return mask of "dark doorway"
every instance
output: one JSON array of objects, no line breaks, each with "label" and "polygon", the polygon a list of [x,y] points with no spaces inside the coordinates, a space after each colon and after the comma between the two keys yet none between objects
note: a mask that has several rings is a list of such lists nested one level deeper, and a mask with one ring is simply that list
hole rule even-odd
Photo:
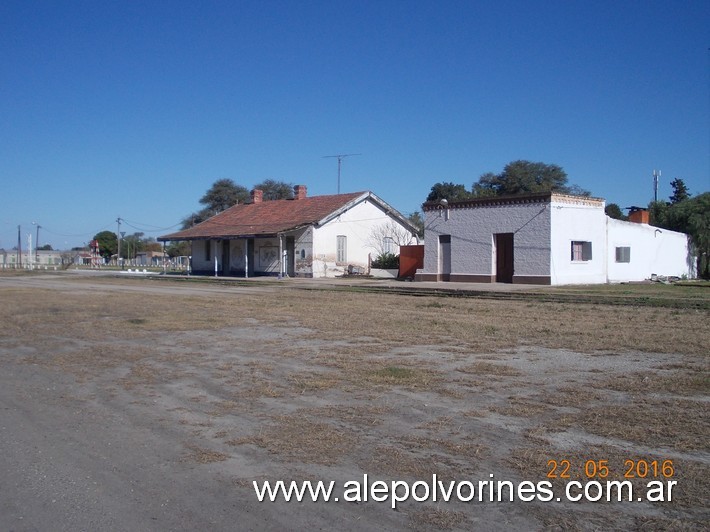
[{"label": "dark doorway", "polygon": [[442,281],[449,281],[451,272],[451,235],[439,235],[439,279]]},{"label": "dark doorway", "polygon": [[254,260],[255,260],[254,253],[255,247],[255,243],[253,238],[249,238],[247,241],[247,246],[246,251],[248,268],[247,269],[247,276],[250,277],[254,276],[255,267]]},{"label": "dark doorway", "polygon": [[286,237],[286,259],[285,272],[287,276],[291,277],[295,276],[295,237]]},{"label": "dark doorway", "polygon": [[230,240],[222,240],[222,268],[221,275],[225,276],[229,275],[230,267]]},{"label": "dark doorway", "polygon": [[501,233],[495,235],[496,261],[496,282],[509,283],[513,283],[514,265],[514,233]]}]

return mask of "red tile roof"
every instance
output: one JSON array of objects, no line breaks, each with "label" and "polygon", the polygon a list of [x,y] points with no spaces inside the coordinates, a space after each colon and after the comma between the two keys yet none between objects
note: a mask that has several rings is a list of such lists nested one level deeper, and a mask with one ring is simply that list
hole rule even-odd
[{"label": "red tile roof", "polygon": [[159,237],[159,241],[204,239],[213,238],[226,238],[274,235],[281,232],[316,223],[366,193],[362,192],[308,197],[301,199],[264,201],[260,203],[238,204],[191,228]]}]

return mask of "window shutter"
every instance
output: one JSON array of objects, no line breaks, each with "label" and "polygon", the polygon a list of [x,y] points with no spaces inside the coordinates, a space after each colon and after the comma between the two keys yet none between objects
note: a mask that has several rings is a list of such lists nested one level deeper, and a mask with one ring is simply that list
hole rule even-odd
[{"label": "window shutter", "polygon": [[593,260],[592,259],[592,243],[590,242],[584,242],[583,244],[582,255],[582,260],[587,261]]}]

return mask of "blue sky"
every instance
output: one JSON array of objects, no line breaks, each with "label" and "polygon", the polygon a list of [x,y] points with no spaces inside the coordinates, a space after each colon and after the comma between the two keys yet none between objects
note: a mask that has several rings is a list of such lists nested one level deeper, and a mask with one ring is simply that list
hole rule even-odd
[{"label": "blue sky", "polygon": [[198,200],[216,179],[229,178],[247,187],[269,178],[308,186],[309,195],[336,193],[338,162],[323,155],[361,153],[343,160],[341,191],[371,190],[405,214],[418,210],[434,182],[449,181],[469,186],[487,171],[500,172],[505,164],[518,158],[562,165],[572,182],[622,206],[646,204],[653,197],[652,171],[662,170],[659,197],[668,197],[672,178],[682,177],[693,194],[710,190],[710,2],[568,1],[226,1],[5,1],[0,6],[0,248],[17,245],[17,226],[22,225],[23,249],[34,220],[42,226],[39,243],[61,248],[83,244],[102,229],[116,230],[116,217],[127,220],[122,230],[156,236],[170,232],[182,217],[200,208]]}]

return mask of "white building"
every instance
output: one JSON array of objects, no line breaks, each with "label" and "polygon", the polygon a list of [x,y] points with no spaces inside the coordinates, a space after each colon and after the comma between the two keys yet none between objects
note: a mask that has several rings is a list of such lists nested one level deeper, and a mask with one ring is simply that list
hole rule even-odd
[{"label": "white building", "polygon": [[694,276],[693,257],[689,254],[688,235],[648,226],[648,213],[644,211],[633,212],[629,222],[611,219],[604,214],[605,202],[601,199],[548,193],[505,197],[480,198],[456,202],[431,202],[424,204],[425,220],[425,247],[424,268],[417,273],[416,280],[423,281],[496,282],[539,284],[589,284],[644,280],[653,274],[671,276]]},{"label": "white building", "polygon": [[231,276],[280,275],[307,277],[320,277],[340,275],[353,268],[367,270],[369,255],[374,252],[371,240],[374,231],[385,224],[393,223],[412,234],[411,242],[416,242],[416,229],[396,210],[371,192],[364,192],[308,197],[306,186],[296,185],[294,199],[265,201],[261,190],[253,190],[251,203],[236,205],[189,229],[159,237],[159,241],[190,241],[192,245],[192,270],[197,273]]},{"label": "white building", "polygon": [[45,269],[58,267],[63,264],[63,252],[54,250],[39,250],[33,249],[31,253],[24,248],[20,254],[17,249],[9,250],[0,249],[0,269],[15,269],[19,268],[30,269]]}]

